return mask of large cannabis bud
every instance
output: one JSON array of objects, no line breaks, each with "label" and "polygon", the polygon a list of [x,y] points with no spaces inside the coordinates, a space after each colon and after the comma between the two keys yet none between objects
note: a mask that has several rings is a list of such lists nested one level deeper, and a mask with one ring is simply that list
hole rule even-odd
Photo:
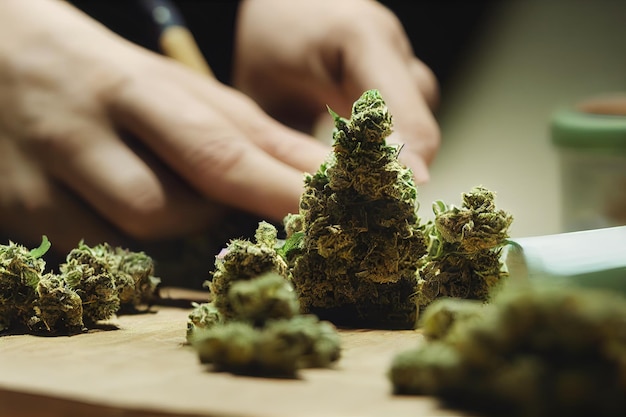
[{"label": "large cannabis bud", "polygon": [[276,228],[268,223],[260,222],[254,242],[240,239],[232,241],[221,255],[216,258],[216,268],[209,286],[212,298],[210,302],[194,305],[187,324],[187,340],[197,351],[201,362],[211,364],[216,369],[248,374],[294,376],[299,368],[328,366],[339,358],[339,338],[334,327],[329,322],[321,322],[315,316],[300,315],[300,305],[288,275],[287,266],[277,252],[278,241]]},{"label": "large cannabis bud", "polygon": [[293,266],[293,280],[302,308],[338,323],[361,326],[414,327],[416,310],[411,298],[416,291],[416,276],[419,260],[426,252],[426,243],[417,214],[417,192],[411,171],[398,161],[399,147],[386,145],[386,138],[392,131],[391,117],[378,91],[372,90],[364,93],[354,104],[350,121],[331,112],[335,121],[333,153],[314,175],[305,175],[305,190],[301,198],[299,213],[287,216],[285,227],[288,234],[286,257]]},{"label": "large cannabis bud", "polygon": [[437,395],[452,405],[478,410],[490,415],[529,416],[605,416],[620,417],[626,414],[626,298],[617,294],[584,288],[537,288],[516,290],[506,289],[496,295],[492,303],[479,307],[464,300],[436,302],[427,308],[422,318],[424,327],[431,329],[432,336],[416,349],[399,354],[394,360],[389,373],[396,394]]},{"label": "large cannabis bud", "polygon": [[82,242],[68,254],[66,262],[60,266],[60,274],[45,272],[45,263],[42,257],[51,245],[45,237],[40,247],[32,250],[11,242],[7,245],[0,245],[0,331],[12,328],[24,328],[35,333],[54,333],[73,334],[83,330],[85,325],[109,318],[118,311],[121,305],[136,307],[142,303],[149,302],[154,295],[159,280],[152,276],[153,267],[151,258],[142,253],[135,253],[119,248],[112,248],[106,244],[91,248]]},{"label": "large cannabis bud", "polygon": [[449,297],[473,299],[486,301],[492,291],[506,274],[500,259],[500,253],[508,235],[508,229],[512,221],[512,216],[504,211],[495,208],[495,193],[479,186],[464,194],[461,207],[449,206],[439,201],[434,204],[435,220],[426,227],[430,240],[428,256],[422,269],[417,300],[420,307],[425,307],[438,297]]}]

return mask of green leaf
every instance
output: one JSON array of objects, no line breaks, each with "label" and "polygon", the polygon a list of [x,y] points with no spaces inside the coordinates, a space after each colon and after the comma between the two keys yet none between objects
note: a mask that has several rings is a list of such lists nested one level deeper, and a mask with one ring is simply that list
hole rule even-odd
[{"label": "green leaf", "polygon": [[297,250],[301,250],[303,247],[304,236],[304,232],[296,232],[291,235],[277,251],[279,255],[285,259],[287,259],[292,251]]},{"label": "green leaf", "polygon": [[327,105],[327,109],[329,113],[333,118],[334,121],[336,122],[342,119],[342,117],[334,111],[328,106]]},{"label": "green leaf", "polygon": [[448,207],[447,206],[443,201],[439,200],[438,200],[433,203],[432,208],[435,215],[438,215],[447,211]]},{"label": "green leaf", "polygon": [[50,249],[51,245],[51,244],[46,235],[42,235],[42,241],[39,247],[34,249],[33,249],[29,252],[32,257],[36,259],[40,258]]}]

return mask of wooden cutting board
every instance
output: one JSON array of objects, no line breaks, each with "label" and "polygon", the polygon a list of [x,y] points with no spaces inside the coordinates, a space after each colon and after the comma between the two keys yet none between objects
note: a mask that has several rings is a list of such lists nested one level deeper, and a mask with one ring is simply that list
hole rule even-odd
[{"label": "wooden cutting board", "polygon": [[333,369],[313,369],[301,371],[298,379],[279,379],[239,376],[226,373],[217,373],[199,363],[194,351],[184,343],[187,316],[190,311],[190,300],[205,301],[206,293],[170,289],[163,292],[167,306],[154,307],[154,313],[117,317],[99,329],[71,337],[40,337],[29,335],[11,335],[0,337],[0,416],[22,417],[131,416],[293,417],[298,416],[324,417],[375,416],[460,416],[458,412],[441,408],[435,399],[426,397],[404,397],[392,395],[386,373],[391,360],[396,353],[416,346],[423,339],[417,331],[341,330],[342,357]]}]

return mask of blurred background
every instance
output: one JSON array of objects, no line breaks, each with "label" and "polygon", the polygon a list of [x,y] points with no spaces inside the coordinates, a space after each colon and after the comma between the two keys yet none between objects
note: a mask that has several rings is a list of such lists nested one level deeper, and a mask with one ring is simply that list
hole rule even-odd
[{"label": "blurred background", "polygon": [[[442,99],[437,114],[442,130],[442,147],[432,167],[430,183],[420,187],[421,218],[432,218],[431,203],[437,199],[460,205],[461,194],[478,184],[497,192],[497,205],[516,217],[510,233],[515,237],[556,233],[563,230],[559,159],[557,149],[551,144],[549,125],[555,111],[586,98],[612,92],[626,92],[626,0],[502,0],[426,0],[410,2],[403,0],[380,0],[397,14],[410,37],[417,56],[432,68],[440,81]],[[237,1],[218,1],[175,0],[217,77],[226,83],[230,81],[232,34]],[[150,35],[150,23],[135,2],[118,2],[125,8],[123,12],[106,1],[71,0],[78,6],[126,37],[151,49],[157,49],[156,38]]]},{"label": "blurred background", "polygon": [[559,155],[550,140],[550,120],[556,110],[592,96],[626,91],[626,2],[618,0],[603,0],[591,2],[582,0],[516,0],[491,3],[460,60],[446,77],[442,92],[442,105],[438,115],[442,130],[442,147],[432,167],[430,183],[420,187],[421,217],[432,218],[430,202],[439,199],[459,205],[461,193],[480,183],[497,193],[497,205],[515,215],[510,235],[517,237],[556,233],[564,230],[560,180]]}]

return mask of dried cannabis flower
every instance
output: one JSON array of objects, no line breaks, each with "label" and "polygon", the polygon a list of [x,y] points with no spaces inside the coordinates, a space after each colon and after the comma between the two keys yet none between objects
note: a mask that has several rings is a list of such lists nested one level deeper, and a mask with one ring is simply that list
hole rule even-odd
[{"label": "dried cannabis flower", "polygon": [[479,318],[483,316],[487,304],[474,300],[470,300],[450,298],[439,298],[430,304],[426,310],[420,316],[418,326],[424,336],[432,340],[436,339],[440,339],[446,336],[453,325],[460,320],[469,320],[473,318]]},{"label": "dried cannabis flower", "polygon": [[277,243],[275,226],[261,221],[255,237],[256,243],[244,240],[233,240],[223,253],[216,258],[216,270],[209,285],[213,299],[208,303],[194,305],[187,324],[187,340],[197,350],[201,363],[211,363],[215,369],[248,374],[277,375],[293,377],[301,367],[327,366],[339,357],[339,339],[334,327],[329,323],[319,321],[315,316],[302,316],[298,314],[300,309],[296,294],[288,278],[287,266],[275,250]]},{"label": "dried cannabis flower", "polygon": [[199,329],[211,328],[211,327],[222,322],[221,315],[213,303],[197,303],[193,302],[192,305],[193,309],[188,317],[186,338],[188,342],[191,342],[195,331]]},{"label": "dried cannabis flower", "polygon": [[86,323],[93,323],[111,318],[120,308],[120,300],[114,277],[104,259],[93,249],[81,242],[77,248],[73,249],[68,255],[65,263],[60,266],[61,272],[70,288],[78,294],[83,304],[83,317]]},{"label": "dried cannabis flower", "polygon": [[[237,317],[238,312],[234,311],[231,303],[234,299],[240,311],[242,307],[234,292],[230,297],[231,287],[237,283],[243,283],[265,274],[273,275],[278,274],[282,280],[276,285],[275,290],[283,285],[291,285],[285,280],[288,276],[288,269],[286,263],[278,254],[276,248],[278,244],[276,227],[266,222],[260,222],[255,235],[255,242],[243,239],[234,239],[229,244],[215,259],[215,270],[212,274],[212,279],[204,284],[210,289],[213,300],[209,303],[196,304],[189,316],[187,338],[189,342],[196,328],[208,328],[215,324],[223,322]],[[247,287],[242,287],[243,292],[255,292],[256,284],[252,283]],[[280,302],[289,303],[294,297],[291,293]],[[247,294],[256,302],[260,297],[253,294]],[[272,295],[269,290],[266,295]],[[278,295],[285,295],[284,291]]]},{"label": "dried cannabis flower", "polygon": [[91,248],[82,242],[68,254],[66,262],[60,266],[61,274],[44,273],[45,263],[42,257],[51,245],[44,236],[41,246],[30,251],[22,246],[10,242],[8,246],[0,246],[0,331],[13,327],[26,326],[30,331],[48,333],[77,333],[84,329],[84,323],[91,324],[110,317],[118,311],[121,302],[134,306],[146,301],[154,294],[159,279],[152,277],[153,269],[152,260],[143,253],[134,253],[104,244]]},{"label": "dried cannabis flower", "polygon": [[291,318],[299,313],[299,303],[293,291],[292,285],[282,276],[274,272],[269,272],[252,280],[235,282],[229,290],[227,297],[237,319],[248,321],[256,325],[263,325],[268,319]]},{"label": "dried cannabis flower", "polygon": [[113,253],[111,257],[111,267],[116,278],[116,284],[118,288],[119,296],[122,307],[127,306],[135,308],[141,305],[154,301],[157,287],[160,283],[160,279],[154,276],[154,262],[152,258],[143,252],[133,252],[119,247],[112,249],[106,245]]},{"label": "dried cannabis flower", "polygon": [[446,331],[438,333],[435,339],[415,349],[398,355],[394,360],[389,374],[396,394],[436,395],[453,405],[482,411],[490,415],[531,416],[595,416],[620,417],[626,415],[626,301],[622,295],[585,288],[537,288],[533,289],[504,290],[495,297],[492,303],[483,307],[483,314],[458,315]]},{"label": "dried cannabis flower", "polygon": [[242,239],[232,240],[224,251],[216,258],[215,265],[216,269],[213,273],[212,280],[207,283],[214,299],[215,306],[225,320],[234,317],[228,293],[232,284],[237,281],[249,280],[267,272],[273,271],[286,278],[288,277],[288,269],[286,263],[278,254],[276,250],[277,242],[277,231],[274,226],[266,222],[260,222],[255,237],[256,242]]},{"label": "dried cannabis flower", "polygon": [[28,321],[28,327],[37,332],[54,332],[59,330],[63,330],[69,334],[79,333],[84,329],[82,301],[78,293],[68,286],[64,278],[58,274],[47,273],[42,276],[37,286],[37,297],[33,306],[35,314]]},{"label": "dried cannabis flower", "polygon": [[50,246],[45,235],[39,248],[30,250],[21,245],[11,242],[7,245],[0,245],[0,332],[16,325],[21,325],[27,323],[35,313],[33,307],[34,303],[37,298],[37,288],[45,267],[45,261],[41,258]]},{"label": "dried cannabis flower", "polygon": [[430,240],[426,264],[422,267],[417,300],[419,306],[423,308],[439,297],[465,298],[486,301],[492,291],[506,274],[500,259],[500,253],[508,235],[508,228],[512,222],[512,216],[502,210],[497,210],[495,206],[495,194],[483,187],[475,187],[468,193],[463,193],[463,202],[460,208],[440,202],[434,203],[435,220],[426,227]]},{"label": "dried cannabis flower", "polygon": [[249,322],[236,320],[206,329],[196,329],[191,342],[198,353],[201,363],[210,363],[218,370],[247,374],[275,375],[289,377],[294,377],[298,369],[310,367],[327,367],[340,357],[340,340],[333,325],[328,322],[321,322],[313,315],[300,315],[290,319],[268,320],[263,327],[255,327]]},{"label": "dried cannabis flower", "polygon": [[153,260],[143,252],[133,252],[120,248],[114,248],[105,243],[91,247],[80,241],[77,248],[73,249],[68,255],[65,263],[60,266],[61,271],[70,287],[76,291],[83,301],[84,317],[86,321],[91,322],[108,319],[122,307],[135,308],[142,304],[149,303],[155,296],[156,288],[160,280],[153,276],[154,270]]},{"label": "dried cannabis flower", "polygon": [[214,302],[196,305],[189,317],[187,339],[197,351],[201,362],[212,364],[215,369],[248,374],[277,375],[293,377],[299,368],[310,367],[326,367],[339,358],[340,340],[333,325],[328,322],[321,322],[313,315],[299,315],[299,305],[291,284],[283,277],[275,272],[269,272],[255,278],[233,282],[227,295],[232,314],[229,319],[224,319],[214,305],[223,295],[217,295]]},{"label": "dried cannabis flower", "polygon": [[[282,276],[274,271],[271,271],[249,279],[232,282],[226,294],[213,294],[213,301],[199,304],[194,302],[192,311],[189,315],[187,326],[187,341],[192,342],[196,336],[196,330],[209,329],[217,325],[232,321],[246,322],[255,327],[263,327],[268,320],[275,319],[290,319],[299,313],[299,304],[291,284]],[[218,305],[229,305],[228,316],[226,316],[219,310]]]},{"label": "dried cannabis flower", "polygon": [[342,324],[379,327],[414,327],[417,309],[410,299],[416,291],[416,276],[419,260],[426,252],[426,243],[417,214],[417,190],[410,170],[398,161],[399,148],[387,145],[385,140],[392,130],[391,117],[378,91],[371,90],[364,93],[354,104],[350,121],[331,112],[335,121],[333,153],[314,175],[305,175],[305,190],[301,198],[299,214],[286,217],[285,228],[288,234],[286,257],[293,266],[293,280],[303,309]]}]

